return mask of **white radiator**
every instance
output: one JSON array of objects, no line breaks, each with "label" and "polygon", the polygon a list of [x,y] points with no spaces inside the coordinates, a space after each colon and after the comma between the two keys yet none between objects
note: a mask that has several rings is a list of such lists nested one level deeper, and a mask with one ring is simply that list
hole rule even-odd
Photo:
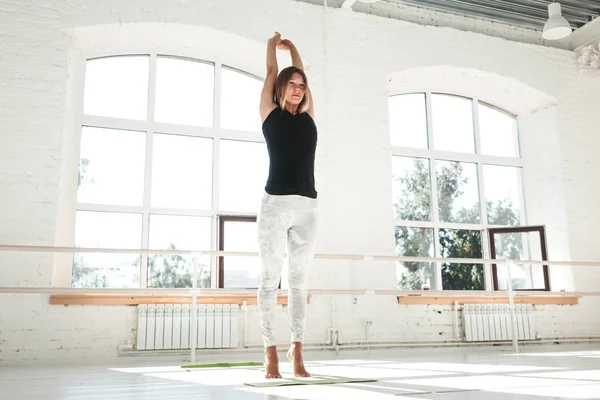
[{"label": "white radiator", "polygon": [[[463,308],[463,323],[466,341],[471,342],[500,341],[512,341],[512,321],[509,304],[465,304]],[[534,307],[530,304],[520,304],[514,305],[518,340],[535,340],[536,336],[534,318],[532,312]]]},{"label": "white radiator", "polygon": [[[192,326],[191,305],[138,305],[138,311],[137,350],[158,350],[191,349],[192,343]],[[197,339],[195,348],[199,349],[220,348],[236,348],[238,344],[238,304],[198,304],[197,309]]]}]

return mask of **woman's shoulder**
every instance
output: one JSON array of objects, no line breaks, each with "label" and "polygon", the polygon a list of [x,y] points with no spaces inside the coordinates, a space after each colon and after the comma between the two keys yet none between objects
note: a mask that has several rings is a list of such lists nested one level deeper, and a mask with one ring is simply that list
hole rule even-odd
[{"label": "woman's shoulder", "polygon": [[316,124],[313,114],[308,111],[307,111],[302,114],[305,114],[307,119],[311,121],[312,123],[316,125]]},{"label": "woman's shoulder", "polygon": [[279,106],[275,106],[268,114],[266,118],[264,120],[262,124],[263,128],[266,124],[267,125],[272,121],[279,115],[281,115],[281,109]]}]

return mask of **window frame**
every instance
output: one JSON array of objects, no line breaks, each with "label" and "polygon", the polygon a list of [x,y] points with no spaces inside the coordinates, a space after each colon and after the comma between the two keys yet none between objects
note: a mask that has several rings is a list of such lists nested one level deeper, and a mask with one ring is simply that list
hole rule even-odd
[{"label": "window frame", "polygon": [[[225,68],[263,82],[263,78],[232,63],[227,55],[216,52],[209,57],[190,51],[166,51],[156,47],[137,49],[133,47],[124,49],[103,49],[86,51],[75,48],[71,48],[70,71],[71,77],[68,82],[68,96],[66,127],[67,136],[63,146],[65,157],[64,174],[59,203],[56,245],[74,247],[75,239],[75,216],[77,211],[133,212],[142,214],[142,248],[148,248],[149,238],[149,220],[151,214],[211,217],[211,252],[219,249],[219,215],[230,215],[256,217],[257,213],[241,212],[234,212],[230,210],[219,210],[220,140],[233,140],[258,143],[265,143],[261,130],[252,131],[225,129],[221,128],[221,91],[222,85],[221,70]],[[77,180],[80,156],[82,130],[84,126],[140,131],[146,134],[145,153],[144,198],[142,206],[126,206],[78,203],[77,198],[78,185]],[[152,160],[153,137],[155,133],[180,135],[213,139],[212,160],[212,194],[211,209],[201,210],[189,210],[170,208],[150,207],[151,188],[150,184]],[[133,120],[89,115],[85,115],[83,109],[86,72],[86,64],[89,59],[140,55],[149,57],[148,95],[147,115],[145,120]],[[156,69],[158,57],[168,57],[212,64],[214,69],[213,112],[213,127],[208,127],[163,123],[154,121],[156,90]],[[72,287],[73,266],[72,255],[68,253],[55,254],[52,284],[56,287]],[[211,256],[211,288],[218,288],[219,272],[218,256]],[[147,277],[148,255],[142,255],[139,288],[147,288]]]},{"label": "window frame", "polygon": [[[519,227],[501,227],[488,229],[489,241],[490,245],[491,259],[496,259],[496,252],[494,236],[496,234],[521,233],[532,232],[536,232],[539,234],[541,255],[543,261],[548,261],[545,226],[521,226]],[[550,291],[550,285],[549,268],[548,264],[543,264],[544,285],[544,289],[535,289],[531,288],[525,289],[513,289],[516,291]],[[500,291],[499,287],[497,271],[497,263],[492,263],[493,279],[493,291]]]},{"label": "window frame", "polygon": [[[219,221],[219,240],[218,238],[219,246],[218,245],[219,251],[224,251],[225,241],[224,239],[225,235],[225,224],[228,222],[246,222],[257,223],[258,217],[256,216],[227,215],[219,215],[218,219]],[[225,271],[225,256],[218,256],[219,270],[218,289],[224,289]],[[278,287],[281,288],[281,281]]]},{"label": "window frame", "polygon": [[[520,168],[520,187],[519,198],[520,226],[527,225],[527,217],[525,199],[525,178],[524,167],[526,163],[521,136],[521,127],[519,115],[494,105],[475,96],[437,91],[426,90],[422,91],[393,91],[388,93],[388,98],[393,96],[411,94],[425,94],[425,99],[428,148],[416,148],[392,145],[388,126],[388,144],[390,142],[391,156],[427,159],[429,163],[429,173],[431,197],[431,219],[427,221],[400,220],[393,217],[392,230],[396,226],[403,226],[434,229],[434,253],[436,258],[442,258],[439,240],[439,229],[481,230],[483,258],[490,259],[490,237],[485,233],[490,229],[504,226],[487,224],[487,214],[485,198],[485,183],[483,179],[483,169],[485,164],[490,165]],[[439,222],[439,212],[436,167],[436,160],[475,163],[477,170],[479,203],[480,213],[480,223],[474,224]],[[471,100],[475,149],[475,154],[436,150],[434,141],[432,107],[432,98],[434,94],[453,96]],[[515,118],[519,157],[506,157],[481,154],[481,137],[478,105],[481,104],[502,112]],[[492,269],[492,264],[484,264],[484,281],[486,290],[494,290],[495,270]],[[435,290],[442,290],[442,263],[436,263],[436,284]]]}]

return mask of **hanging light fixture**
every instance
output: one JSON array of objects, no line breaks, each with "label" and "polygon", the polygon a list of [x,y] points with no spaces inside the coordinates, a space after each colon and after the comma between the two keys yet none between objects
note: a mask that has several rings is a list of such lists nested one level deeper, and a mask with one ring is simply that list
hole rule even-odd
[{"label": "hanging light fixture", "polygon": [[544,39],[549,40],[555,40],[562,39],[570,35],[572,31],[571,27],[568,21],[562,16],[561,11],[561,7],[560,3],[554,2],[548,4],[548,9],[549,17],[547,21],[544,26],[542,35]]}]

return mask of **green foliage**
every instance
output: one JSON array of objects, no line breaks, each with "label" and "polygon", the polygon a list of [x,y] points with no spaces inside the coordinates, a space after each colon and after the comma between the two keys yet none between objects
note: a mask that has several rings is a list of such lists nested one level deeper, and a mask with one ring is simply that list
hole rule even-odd
[{"label": "green foliage", "polygon": [[[114,265],[107,266],[103,265],[91,268],[83,254],[75,254],[73,268],[73,287],[82,287],[97,288],[129,286],[133,282],[138,281],[141,262],[141,258],[139,255],[132,264]],[[147,288],[192,288],[193,260],[190,256],[174,255],[150,255],[148,261],[148,275]],[[199,262],[197,267],[199,288],[210,288],[210,267]],[[168,249],[173,250],[178,249],[171,243]]]},{"label": "green foliage", "polygon": [[[97,288],[120,287],[128,287],[128,283],[139,280],[139,273],[141,257],[137,256],[131,263],[124,268],[119,265],[115,265],[115,261],[107,261],[115,259],[111,255],[103,254],[75,253],[73,260],[73,267],[72,286],[79,288]],[[94,266],[89,265],[93,257]],[[98,261],[103,260],[107,260],[102,263]],[[109,267],[105,265],[111,263]],[[129,255],[124,257],[132,257]]]},{"label": "green foliage", "polygon": [[396,214],[399,219],[420,221],[425,220],[429,220],[431,213],[429,175],[429,170],[424,160],[418,159],[414,160],[415,169],[410,173],[405,174],[405,176],[392,178],[401,183],[404,190],[403,196],[397,198],[394,205]]},{"label": "green foliage", "polygon": [[[149,257],[148,276],[148,287],[157,288],[188,288],[192,287],[193,271],[193,260],[190,256],[176,255],[153,255]],[[210,269],[206,266],[198,262],[197,271],[199,278],[198,287],[206,288],[210,287]],[[176,250],[175,244],[170,244],[169,249]]]},{"label": "green foliage", "polygon": [[[397,218],[407,220],[430,220],[431,197],[429,167],[424,160],[414,159],[413,169],[406,172],[404,176],[393,177],[403,188],[402,196],[398,197],[394,203]],[[455,209],[456,200],[464,193],[464,187],[469,184],[469,180],[463,176],[463,168],[460,162],[443,163],[436,173],[437,181],[439,215],[440,221],[468,223],[481,221],[478,203],[470,208]],[[483,258],[481,231],[474,230],[440,229],[438,245],[440,246],[442,256],[452,258]],[[483,265],[442,263],[442,284],[444,289],[453,290],[484,290]],[[396,226],[395,233],[397,254],[405,256],[433,256],[434,238],[431,229]],[[412,263],[403,263],[404,270],[397,283],[397,288],[405,290],[419,290],[423,288],[424,280],[430,278],[432,285],[435,280],[435,267],[433,263]],[[490,225],[519,225],[519,215],[511,200],[508,198],[494,203],[490,201],[486,202],[486,211]],[[517,258],[522,251],[522,244],[519,236],[511,235],[503,239],[503,247],[506,251],[497,256]]]},{"label": "green foliage", "polygon": [[[442,257],[453,258],[482,258],[481,236],[481,232],[473,230],[460,230],[440,229],[440,244],[442,252]],[[449,290],[484,290],[485,288],[483,269],[483,265],[479,264],[460,264],[442,263],[442,284],[444,289]]]}]

